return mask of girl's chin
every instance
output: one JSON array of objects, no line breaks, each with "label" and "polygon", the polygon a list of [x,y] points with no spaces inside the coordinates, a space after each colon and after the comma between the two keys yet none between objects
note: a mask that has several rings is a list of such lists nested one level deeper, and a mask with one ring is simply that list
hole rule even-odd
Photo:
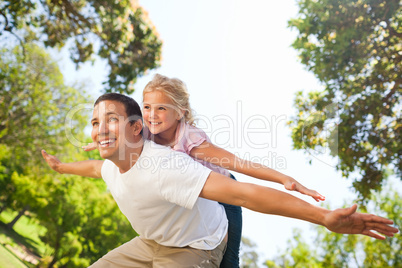
[{"label": "girl's chin", "polygon": [[153,127],[151,126],[150,128],[148,125],[148,130],[150,134],[155,135],[159,134],[161,132],[159,131]]}]

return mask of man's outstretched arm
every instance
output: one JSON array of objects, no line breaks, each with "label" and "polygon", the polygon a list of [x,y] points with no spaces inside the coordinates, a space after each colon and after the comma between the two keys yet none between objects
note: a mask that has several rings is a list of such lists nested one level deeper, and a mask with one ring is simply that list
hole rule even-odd
[{"label": "man's outstretched arm", "polygon": [[57,172],[63,174],[70,174],[88,177],[97,178],[101,178],[101,168],[103,164],[104,160],[90,160],[68,163],[63,163],[56,157],[45,152],[45,150],[42,150],[42,155],[47,162],[50,167]]},{"label": "man's outstretched arm", "polygon": [[211,172],[200,194],[200,197],[221,202],[244,207],[261,213],[277,215],[298,219],[321,225],[333,232],[347,234],[363,234],[378,239],[386,239],[383,235],[392,237],[399,229],[392,227],[393,221],[372,214],[356,213],[357,205],[351,207],[342,209],[330,210],[313,205],[292,195],[270,188],[248,183],[238,182],[217,173]]}]

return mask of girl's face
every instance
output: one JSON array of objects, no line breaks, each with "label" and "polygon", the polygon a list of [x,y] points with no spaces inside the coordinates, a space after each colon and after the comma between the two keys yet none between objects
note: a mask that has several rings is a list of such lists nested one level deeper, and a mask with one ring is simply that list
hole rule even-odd
[{"label": "girl's face", "polygon": [[175,133],[181,116],[180,110],[174,106],[173,102],[163,93],[159,91],[152,91],[154,92],[145,93],[143,101],[143,117],[145,124],[153,135],[164,135],[167,139],[171,139],[175,137]]}]

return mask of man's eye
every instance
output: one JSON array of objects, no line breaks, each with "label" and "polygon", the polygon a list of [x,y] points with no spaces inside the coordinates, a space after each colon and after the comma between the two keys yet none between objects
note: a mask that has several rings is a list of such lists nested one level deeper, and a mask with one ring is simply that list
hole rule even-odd
[{"label": "man's eye", "polygon": [[149,109],[149,106],[144,106],[143,109]]},{"label": "man's eye", "polygon": [[98,122],[94,122],[93,124],[92,122],[92,126],[94,126],[94,127],[99,125],[99,123]]},{"label": "man's eye", "polygon": [[118,120],[117,118],[113,117],[112,116],[109,120],[112,122],[114,122]]},{"label": "man's eye", "polygon": [[159,107],[159,110],[166,110],[166,108],[164,107]]}]

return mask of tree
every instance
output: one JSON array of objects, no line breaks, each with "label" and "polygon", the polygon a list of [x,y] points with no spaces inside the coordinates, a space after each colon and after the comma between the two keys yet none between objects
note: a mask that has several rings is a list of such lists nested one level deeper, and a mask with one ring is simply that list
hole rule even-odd
[{"label": "tree", "polygon": [[[312,248],[305,242],[299,231],[294,231],[293,243],[290,239],[288,244],[288,248],[278,256],[270,260],[266,261],[265,265],[270,268],[285,267],[314,267],[318,268],[331,267],[401,267],[402,263],[402,257],[400,253],[402,249],[402,244],[401,235],[397,234],[392,238],[386,238],[386,240],[377,240],[365,236],[351,235],[345,235],[328,232],[324,227],[316,226],[317,234]],[[399,193],[388,188],[380,194],[373,194],[373,200],[369,202],[370,209],[374,214],[381,215],[394,221],[395,226],[401,226],[402,220],[400,216],[402,212],[402,199]]]},{"label": "tree", "polygon": [[266,267],[271,268],[297,267],[323,268],[328,266],[323,266],[318,257],[316,251],[310,248],[309,244],[304,241],[300,229],[293,229],[293,239],[288,240],[288,248],[284,252],[270,260],[266,260],[264,264]]},{"label": "tree", "polygon": [[136,235],[128,221],[120,211],[110,194],[99,188],[94,185],[91,180],[83,179],[77,176],[59,175],[54,176],[47,175],[40,178],[42,190],[37,190],[42,194],[41,199],[45,200],[42,207],[36,210],[37,217],[36,218],[47,231],[40,239],[53,249],[50,259],[45,256],[43,259],[48,261],[48,267],[87,267],[110,250],[131,239]]},{"label": "tree", "polygon": [[258,259],[259,257],[257,252],[255,251],[256,245],[254,242],[249,239],[245,237],[242,237],[241,242],[242,246],[241,247],[241,257],[240,255],[241,261],[241,267],[244,268],[253,268],[258,267]]},{"label": "tree", "polygon": [[162,43],[155,28],[150,21],[146,13],[138,4],[136,0],[124,0],[120,1],[108,0],[81,0],[75,1],[67,0],[57,1],[35,0],[14,0],[12,1],[1,1],[0,6],[0,21],[4,26],[0,31],[0,36],[4,39],[16,38],[22,43],[37,41],[49,47],[61,47],[68,45],[72,61],[78,65],[92,59],[94,55],[106,60],[110,70],[105,90],[109,92],[116,91],[130,93],[134,92],[134,84],[137,78],[144,74],[148,70],[158,67],[160,63]]},{"label": "tree", "polygon": [[10,229],[25,212],[33,220],[46,228],[46,234],[40,238],[52,249],[47,252],[52,256],[45,256],[41,265],[49,267],[86,267],[110,250],[132,238],[136,235],[126,218],[122,215],[112,197],[106,191],[105,185],[93,180],[55,174],[45,175],[51,169],[45,164],[39,149],[55,151],[67,161],[85,159],[84,154],[95,154],[94,152],[84,153],[72,143],[71,137],[79,141],[84,141],[83,129],[88,121],[88,114],[81,110],[75,113],[71,113],[76,105],[87,101],[85,96],[76,89],[64,85],[63,77],[56,63],[49,56],[44,49],[34,44],[30,43],[22,46],[1,49],[0,66],[0,193],[1,212],[5,207],[20,212],[9,224]]},{"label": "tree", "polygon": [[0,214],[4,211],[11,202],[11,195],[7,193],[9,193],[13,191],[13,186],[11,183],[12,170],[9,169],[9,163],[11,159],[11,154],[9,149],[6,145],[2,144],[0,144],[0,152],[1,150],[0,159]]},{"label": "tree", "polygon": [[[9,207],[22,213],[28,204],[32,205],[38,177],[42,176],[41,167],[43,162],[40,150],[45,146],[49,149],[58,150],[60,154],[67,151],[73,153],[75,148],[64,134],[71,127],[71,132],[79,139],[83,139],[82,131],[87,121],[86,114],[77,114],[71,118],[71,125],[66,124],[65,120],[71,108],[87,99],[75,89],[64,85],[63,78],[57,65],[42,48],[32,44],[27,44],[23,47],[6,48],[0,49],[0,145],[3,155],[0,160],[1,165],[0,172],[0,200],[2,209]],[[28,203],[27,199],[32,198]]]},{"label": "tree", "polygon": [[298,35],[292,46],[298,51],[302,64],[314,73],[325,89],[320,92],[311,92],[306,95],[301,92],[297,93],[295,103],[298,113],[289,123],[292,128],[292,137],[295,149],[316,150],[329,147],[331,155],[338,158],[337,169],[342,171],[344,177],[353,176],[353,185],[361,199],[369,198],[371,189],[379,191],[385,179],[390,172],[400,176],[402,169],[402,118],[401,114],[402,68],[401,40],[402,36],[402,8],[399,0],[326,0],[322,1],[300,0],[298,4],[300,9],[298,17],[289,21],[289,26],[297,30]]},{"label": "tree", "polygon": [[[65,120],[71,108],[80,103],[85,102],[87,98],[76,89],[64,85],[63,77],[57,65],[43,49],[35,45],[29,44],[24,46],[25,52],[23,56],[21,46],[0,50],[1,55],[0,62],[0,144],[6,144],[10,149],[12,154],[15,159],[14,164],[22,166],[30,165],[34,166],[42,161],[40,150],[45,144],[52,148],[62,150],[63,146],[69,142],[65,134],[66,130],[71,127],[75,136],[83,138],[81,133],[87,122],[87,114],[77,114],[71,121],[71,126],[66,124]],[[22,170],[14,166],[11,169]]]}]

